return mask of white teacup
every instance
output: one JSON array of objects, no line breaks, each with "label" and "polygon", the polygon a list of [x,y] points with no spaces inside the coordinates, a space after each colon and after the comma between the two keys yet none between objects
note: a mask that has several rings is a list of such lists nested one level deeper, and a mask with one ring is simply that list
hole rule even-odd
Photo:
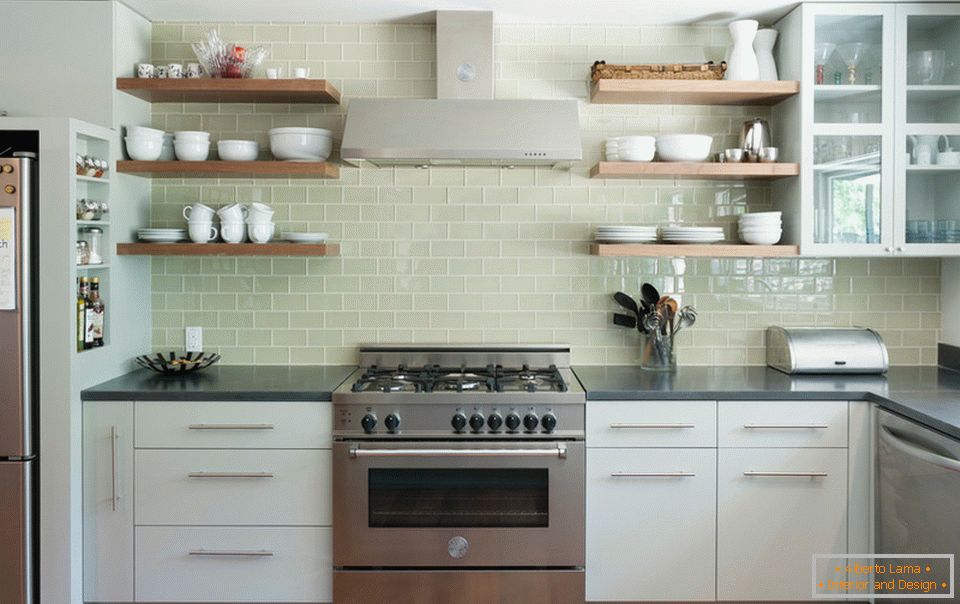
[{"label": "white teacup", "polygon": [[186,64],[185,73],[186,77],[192,79],[200,78],[202,74],[202,66],[198,63],[192,62]]},{"label": "white teacup", "polygon": [[194,222],[201,223],[211,223],[213,219],[215,212],[212,208],[201,203],[198,202],[183,208],[182,213],[185,220],[192,223]]},{"label": "white teacup", "polygon": [[212,224],[212,222],[204,222],[194,221],[189,223],[188,228],[189,238],[195,243],[206,243],[215,240],[218,235],[218,230]]},{"label": "white teacup", "polygon": [[275,224],[271,222],[264,223],[248,223],[247,228],[249,238],[254,243],[263,244],[270,241],[275,231]]},{"label": "white teacup", "polygon": [[157,65],[154,72],[156,78],[167,78],[167,65]]},{"label": "white teacup", "polygon": [[183,77],[183,65],[178,63],[171,63],[167,65],[167,77],[173,79],[179,79]]},{"label": "white teacup", "polygon": [[137,78],[151,78],[155,77],[155,68],[153,64],[147,63],[141,63],[137,65]]},{"label": "white teacup", "polygon": [[247,226],[242,222],[229,221],[231,222],[221,222],[220,234],[223,240],[227,243],[241,243],[244,239]]},{"label": "white teacup", "polygon": [[235,222],[241,223],[248,217],[248,209],[238,203],[232,203],[217,210],[217,213],[222,223]]},{"label": "white teacup", "polygon": [[293,77],[299,79],[304,79],[309,78],[310,68],[306,67],[293,67]]},{"label": "white teacup", "polygon": [[274,68],[266,68],[266,75],[267,79],[277,79],[282,78],[283,71],[283,67],[278,67]]}]

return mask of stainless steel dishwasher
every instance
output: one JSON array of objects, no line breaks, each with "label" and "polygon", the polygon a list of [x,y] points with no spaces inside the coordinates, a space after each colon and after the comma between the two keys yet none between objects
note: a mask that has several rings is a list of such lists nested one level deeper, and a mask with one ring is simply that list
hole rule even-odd
[{"label": "stainless steel dishwasher", "polygon": [[960,441],[951,438],[885,411],[878,411],[877,415],[876,552],[882,554],[953,554],[960,559],[960,520],[957,512],[960,501]]}]

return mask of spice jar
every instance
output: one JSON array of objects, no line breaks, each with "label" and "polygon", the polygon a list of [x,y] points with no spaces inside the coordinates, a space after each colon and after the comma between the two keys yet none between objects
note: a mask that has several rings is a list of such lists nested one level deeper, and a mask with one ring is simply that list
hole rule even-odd
[{"label": "spice jar", "polygon": [[95,227],[84,229],[84,232],[89,248],[89,264],[103,264],[102,245],[103,230]]},{"label": "spice jar", "polygon": [[90,264],[90,259],[89,246],[87,241],[81,240],[76,241],[76,264],[79,266]]}]

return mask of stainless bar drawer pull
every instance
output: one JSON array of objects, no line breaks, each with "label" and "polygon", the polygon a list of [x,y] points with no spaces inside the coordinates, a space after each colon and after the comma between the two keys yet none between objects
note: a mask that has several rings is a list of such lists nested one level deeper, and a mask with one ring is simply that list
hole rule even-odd
[{"label": "stainless bar drawer pull", "polygon": [[744,429],[826,429],[830,427],[825,424],[745,424]]},{"label": "stainless bar drawer pull", "polygon": [[695,424],[687,423],[611,423],[609,428],[616,429],[684,429],[695,428]]},{"label": "stainless bar drawer pull", "polygon": [[350,458],[369,457],[543,457],[566,458],[567,449],[563,444],[553,448],[517,449],[362,449],[357,446],[352,447],[349,452]]},{"label": "stainless bar drawer pull", "polygon": [[828,477],[828,472],[810,471],[806,472],[802,471],[744,471],[742,475],[750,477]]},{"label": "stainless bar drawer pull", "polygon": [[193,430],[270,430],[274,429],[274,424],[262,424],[192,424],[188,426],[188,429]]},{"label": "stainless bar drawer pull", "polygon": [[274,552],[270,550],[211,550],[202,548],[195,550],[191,550],[187,553],[192,556],[221,556],[244,557],[269,557],[274,555]]},{"label": "stainless bar drawer pull", "polygon": [[190,472],[187,477],[194,478],[273,478],[274,474],[270,472],[222,472],[199,471],[195,472]]},{"label": "stainless bar drawer pull", "polygon": [[651,477],[655,478],[662,477],[692,477],[697,475],[693,472],[681,471],[677,471],[675,472],[612,472],[610,476],[615,478],[628,477]]}]

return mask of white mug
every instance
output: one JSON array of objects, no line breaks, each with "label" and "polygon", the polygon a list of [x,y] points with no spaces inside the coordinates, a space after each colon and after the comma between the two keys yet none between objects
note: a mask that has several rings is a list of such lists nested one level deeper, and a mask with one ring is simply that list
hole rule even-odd
[{"label": "white mug", "polygon": [[269,242],[274,234],[275,224],[271,222],[264,223],[252,223],[248,224],[248,236],[253,243],[263,244]]},{"label": "white mug", "polygon": [[200,78],[202,74],[202,66],[198,63],[192,62],[186,64],[186,69],[185,74],[187,78],[193,79]]},{"label": "white mug", "polygon": [[153,64],[145,63],[141,63],[137,65],[137,78],[151,78],[155,77],[155,68]]},{"label": "white mug", "polygon": [[960,151],[955,151],[948,148],[948,150],[937,153],[937,165],[957,166],[960,165]]},{"label": "white mug", "polygon": [[173,79],[179,79],[183,77],[183,65],[178,63],[171,63],[167,65],[167,77]]},{"label": "white mug", "polygon": [[212,224],[212,222],[191,222],[188,226],[188,231],[190,239],[195,243],[206,243],[215,240],[218,235],[218,231]]},{"label": "white mug", "polygon": [[159,65],[155,67],[155,78],[167,78],[167,65]]},{"label": "white mug", "polygon": [[293,70],[293,74],[294,78],[300,79],[304,79],[309,78],[310,69],[307,67],[295,67]]},{"label": "white mug", "polygon": [[244,236],[246,232],[246,225],[242,222],[221,222],[220,235],[226,243],[240,243],[244,240]]},{"label": "white mug", "polygon": [[278,66],[277,68],[266,68],[266,75],[267,79],[277,79],[282,78],[283,68]]},{"label": "white mug", "polygon": [[233,222],[242,222],[248,217],[248,211],[245,207],[238,203],[234,203],[223,207],[216,211],[222,223]]},{"label": "white mug", "polygon": [[212,222],[215,211],[211,208],[201,203],[198,202],[183,208],[182,212],[183,218],[189,222],[195,222],[199,223],[208,222]]}]

